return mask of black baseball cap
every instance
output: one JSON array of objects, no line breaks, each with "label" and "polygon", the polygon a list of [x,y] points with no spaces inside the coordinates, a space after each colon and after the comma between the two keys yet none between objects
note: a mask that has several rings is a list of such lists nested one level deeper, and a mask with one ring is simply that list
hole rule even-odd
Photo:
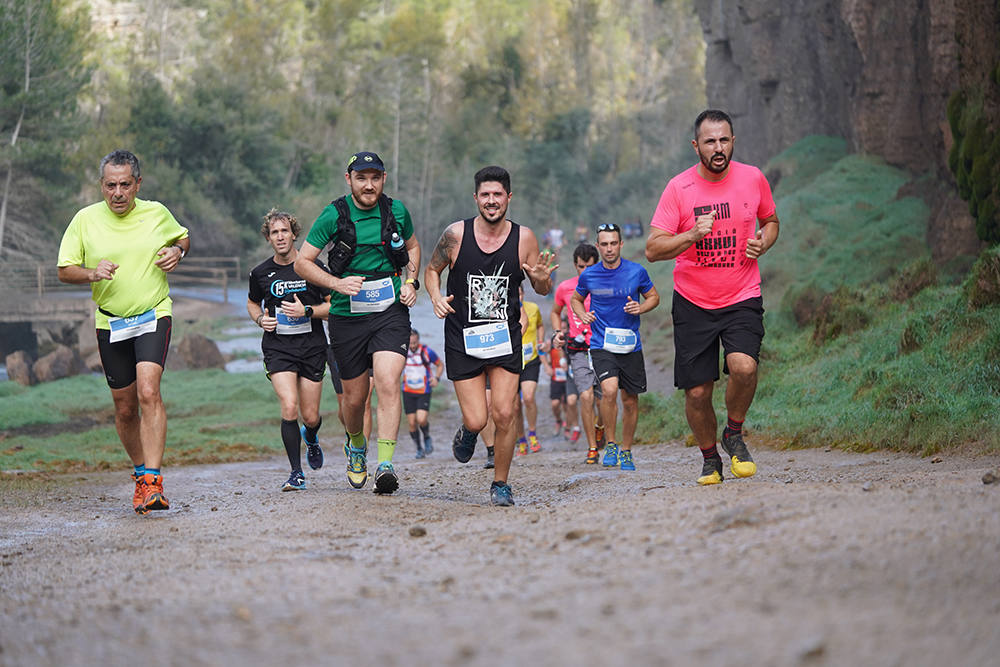
[{"label": "black baseball cap", "polygon": [[374,152],[363,151],[355,154],[348,160],[347,171],[361,171],[369,169],[373,169],[384,172],[385,168],[382,159]]}]

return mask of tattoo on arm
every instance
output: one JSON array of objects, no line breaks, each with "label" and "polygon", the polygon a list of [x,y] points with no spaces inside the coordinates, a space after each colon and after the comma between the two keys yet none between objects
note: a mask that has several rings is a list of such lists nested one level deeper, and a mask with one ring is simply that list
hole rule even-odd
[{"label": "tattoo on arm", "polygon": [[446,228],[442,234],[429,262],[428,267],[439,272],[449,267],[451,262],[450,255],[451,249],[456,246],[457,242],[456,236],[450,228]]}]

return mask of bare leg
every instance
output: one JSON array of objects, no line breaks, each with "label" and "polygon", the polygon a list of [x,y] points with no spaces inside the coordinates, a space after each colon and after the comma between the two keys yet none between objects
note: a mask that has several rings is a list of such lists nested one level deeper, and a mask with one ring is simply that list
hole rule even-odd
[{"label": "bare leg", "polygon": [[634,437],[636,429],[638,416],[638,395],[628,393],[623,389],[621,393],[623,410],[622,419],[623,434],[622,441],[622,450],[630,450],[634,441]]},{"label": "bare leg", "polygon": [[118,435],[134,467],[145,463],[140,432],[140,418],[136,382],[120,389],[110,389],[115,409],[115,424]]},{"label": "bare leg", "polygon": [[618,377],[610,376],[601,381],[602,396],[600,406],[600,414],[605,430],[605,435],[607,442],[617,442],[616,435],[618,404],[617,393],[618,395]]},{"label": "bare leg", "polygon": [[488,368],[492,394],[492,403],[490,411],[496,428],[494,449],[495,455],[494,481],[506,482],[514,452],[516,405],[515,401],[517,394],[519,377],[515,374],[498,367]]},{"label": "bare leg", "polygon": [[727,365],[729,372],[729,379],[725,398],[728,416],[739,421],[744,420],[754,397],[757,384],[757,363],[748,355],[740,353],[731,353],[726,356]]},{"label": "bare leg", "polygon": [[704,449],[709,449],[715,446],[718,429],[717,421],[712,404],[714,382],[708,382],[685,390],[685,411],[688,422],[699,448]]},{"label": "bare leg", "polygon": [[136,389],[140,411],[140,435],[144,460],[147,468],[160,469],[164,452],[167,424],[167,418],[160,391],[160,382],[164,368],[157,363],[141,361],[136,366],[137,377]]}]

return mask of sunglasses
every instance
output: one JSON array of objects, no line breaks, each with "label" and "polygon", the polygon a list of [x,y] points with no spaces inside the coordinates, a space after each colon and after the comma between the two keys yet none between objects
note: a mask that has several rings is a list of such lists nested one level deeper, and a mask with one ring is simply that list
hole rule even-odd
[{"label": "sunglasses", "polygon": [[602,223],[596,227],[598,232],[612,231],[617,232],[621,231],[618,225],[613,223]]}]

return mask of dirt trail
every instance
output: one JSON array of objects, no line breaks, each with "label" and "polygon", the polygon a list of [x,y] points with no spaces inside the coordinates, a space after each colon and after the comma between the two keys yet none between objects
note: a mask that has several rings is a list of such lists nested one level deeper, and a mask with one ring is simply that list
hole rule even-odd
[{"label": "dirt trail", "polygon": [[856,664],[993,665],[1000,650],[1000,488],[980,481],[993,459],[943,456],[943,462],[892,454],[755,450],[761,473],[710,488],[697,488],[698,453],[674,443],[638,448],[635,474],[585,466],[566,442],[550,442],[545,451],[515,460],[511,478],[518,506],[504,510],[486,505],[490,473],[481,469],[483,451],[466,466],[455,462],[443,441],[431,458],[415,462],[403,445],[397,455],[402,488],[390,498],[348,488],[336,447],[326,446],[328,465],[307,475],[310,489],[296,493],[276,492],[285,474],[284,461],[168,469],[166,488],[174,509],[140,518],[131,513],[126,472],[55,476],[40,481],[0,476],[0,665],[85,665],[141,663],[152,665],[301,662],[398,665],[593,664]]}]

